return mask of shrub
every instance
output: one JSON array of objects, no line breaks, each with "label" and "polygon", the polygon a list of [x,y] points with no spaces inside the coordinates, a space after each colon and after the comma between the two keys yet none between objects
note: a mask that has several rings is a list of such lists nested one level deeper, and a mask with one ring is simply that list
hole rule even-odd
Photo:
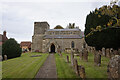
[{"label": "shrub", "polygon": [[54,29],[64,29],[61,25],[57,25]]},{"label": "shrub", "polygon": [[3,42],[2,49],[2,56],[7,55],[7,57],[8,59],[13,58],[20,57],[22,52],[21,48],[20,47],[20,46],[15,39],[11,38],[9,39],[4,43]]}]

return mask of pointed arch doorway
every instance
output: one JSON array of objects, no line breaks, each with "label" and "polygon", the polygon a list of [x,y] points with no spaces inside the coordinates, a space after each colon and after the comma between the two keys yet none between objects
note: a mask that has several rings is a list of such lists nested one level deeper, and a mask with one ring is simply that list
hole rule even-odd
[{"label": "pointed arch doorway", "polygon": [[51,44],[50,51],[50,53],[55,53],[55,45],[53,44]]}]

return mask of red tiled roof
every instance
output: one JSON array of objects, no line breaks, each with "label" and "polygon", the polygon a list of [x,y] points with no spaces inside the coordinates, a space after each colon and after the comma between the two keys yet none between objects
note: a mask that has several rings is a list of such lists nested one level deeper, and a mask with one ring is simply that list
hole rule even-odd
[{"label": "red tiled roof", "polygon": [[21,47],[26,46],[28,46],[28,48],[31,48],[31,42],[29,41],[22,41],[20,44]]},{"label": "red tiled roof", "polygon": [[0,35],[0,42],[3,42],[1,43],[0,44],[1,44],[5,42],[5,41],[9,39],[5,36],[1,34]]}]

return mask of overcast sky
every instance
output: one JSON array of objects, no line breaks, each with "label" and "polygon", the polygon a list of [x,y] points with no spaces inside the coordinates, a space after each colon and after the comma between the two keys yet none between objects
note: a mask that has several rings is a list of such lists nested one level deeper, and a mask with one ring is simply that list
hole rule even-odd
[{"label": "overcast sky", "polygon": [[64,28],[70,23],[74,23],[83,31],[84,31],[86,18],[87,14],[89,14],[89,12],[104,5],[108,5],[110,2],[110,0],[2,0],[0,4],[0,33],[2,33],[5,29],[7,32],[8,39],[9,38],[15,38],[19,43],[22,41],[32,41],[32,37],[34,28],[34,22],[37,21],[41,22],[42,21],[47,21],[50,25],[51,30],[53,28],[57,25],[60,25],[64,27]]}]

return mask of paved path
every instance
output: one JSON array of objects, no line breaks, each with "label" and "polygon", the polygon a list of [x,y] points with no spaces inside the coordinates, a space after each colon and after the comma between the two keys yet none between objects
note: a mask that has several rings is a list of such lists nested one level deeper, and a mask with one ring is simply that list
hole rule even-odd
[{"label": "paved path", "polygon": [[39,70],[35,78],[57,78],[56,65],[55,61],[54,54],[49,54],[49,55],[43,65]]}]

